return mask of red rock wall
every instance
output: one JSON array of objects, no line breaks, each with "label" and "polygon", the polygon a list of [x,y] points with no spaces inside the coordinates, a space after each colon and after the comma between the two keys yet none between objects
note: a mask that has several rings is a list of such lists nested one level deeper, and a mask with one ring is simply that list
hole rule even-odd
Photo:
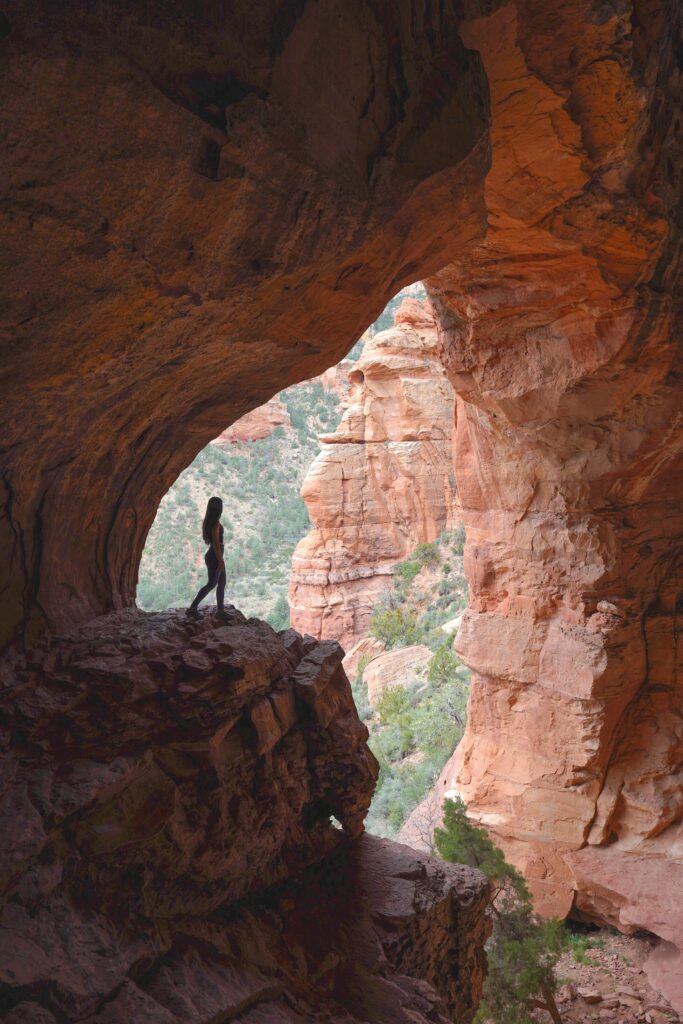
[{"label": "red rock wall", "polygon": [[466,2],[460,40],[461,6],[345,2],[233,4],[227,26],[224,4],[78,4],[9,2],[3,6],[1,95],[4,162],[1,379],[0,643],[60,629],[132,601],[139,557],[159,499],[193,455],[230,423],[284,387],[332,365],[405,282],[426,277],[439,311],[445,362],[458,395],[456,454],[468,535],[467,566],[472,598],[459,643],[474,678],[469,727],[454,774],[474,809],[502,838],[550,909],[565,910],[574,898],[585,911],[624,917],[613,875],[616,853],[650,866],[648,884],[680,851],[680,609],[681,137],[680,4],[675,0]]},{"label": "red rock wall", "polygon": [[[573,905],[595,918],[653,930],[669,941],[678,927],[672,906],[655,913],[651,898],[659,878],[680,869],[683,802],[680,749],[683,672],[680,617],[683,504],[680,374],[682,361],[680,243],[674,211],[680,201],[682,129],[680,78],[671,50],[674,7],[652,5],[596,18],[589,4],[561,4],[554,19],[545,19],[540,5],[521,3],[466,23],[462,38],[483,57],[492,93],[492,166],[485,185],[490,224],[484,244],[428,283],[439,314],[445,362],[457,395],[455,457],[467,536],[465,563],[471,599],[456,645],[473,672],[467,733],[442,783],[463,793],[472,813],[490,828],[528,877],[543,910],[564,915]],[[620,890],[613,882],[618,864],[619,872],[633,883]]]},{"label": "red rock wall", "polygon": [[391,584],[395,564],[409,555],[419,543],[433,541],[451,524],[455,502],[451,445],[454,397],[438,356],[436,327],[429,305],[405,298],[396,313],[394,327],[366,340],[361,358],[348,369],[350,391],[343,401],[345,412],[335,433],[322,436],[323,449],[311,466],[301,490],[314,528],[298,545],[293,555],[289,597],[292,627],[318,638],[336,639],[348,650],[368,633],[371,615],[379,597]]},{"label": "red rock wall", "polygon": [[257,408],[247,413],[210,442],[220,448],[229,448],[234,442],[253,441],[269,437],[279,427],[290,427],[290,418],[286,407],[279,397],[275,397]]}]

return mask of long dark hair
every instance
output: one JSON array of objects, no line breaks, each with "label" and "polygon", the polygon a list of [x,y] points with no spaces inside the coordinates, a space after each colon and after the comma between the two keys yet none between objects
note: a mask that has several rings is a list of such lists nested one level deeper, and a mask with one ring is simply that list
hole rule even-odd
[{"label": "long dark hair", "polygon": [[219,521],[223,508],[223,503],[221,498],[217,497],[211,497],[208,502],[205,515],[202,526],[202,535],[205,542],[210,545],[212,539],[212,533],[214,525]]}]

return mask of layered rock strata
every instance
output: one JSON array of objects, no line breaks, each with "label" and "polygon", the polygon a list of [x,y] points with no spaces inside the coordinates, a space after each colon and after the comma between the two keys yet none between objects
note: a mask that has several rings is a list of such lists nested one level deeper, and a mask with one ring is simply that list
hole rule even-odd
[{"label": "layered rock strata", "polygon": [[348,374],[351,390],[344,400],[345,410],[337,432],[320,437],[324,447],[309,470],[301,491],[314,527],[294,551],[290,581],[291,622],[294,627],[320,638],[335,638],[348,649],[367,634],[374,604],[391,583],[395,564],[412,552],[419,542],[433,541],[451,523],[455,502],[451,446],[453,418],[453,394],[439,359],[436,328],[430,306],[413,299],[405,299],[396,313],[394,327],[367,340],[361,357]]},{"label": "layered rock strata", "polygon": [[680,35],[681,5],[634,5],[608,11],[586,3],[561,5],[555,18],[546,17],[538,5],[519,3],[467,21],[462,38],[481,55],[490,82],[492,163],[484,191],[490,220],[485,242],[428,282],[441,328],[445,364],[457,394],[455,456],[467,538],[465,561],[471,600],[456,640],[457,651],[473,673],[467,732],[442,788],[458,791],[527,875],[542,910],[562,915],[572,910],[628,928],[645,928],[683,948],[676,900],[654,900],[658,887],[681,871],[683,671],[681,629],[683,506],[682,472],[680,206],[683,145],[681,78],[672,41]]},{"label": "layered rock strata", "polygon": [[3,736],[1,828],[0,1008],[8,1022],[117,1024],[134,1020],[161,1022],[234,1020],[246,1022],[472,1020],[483,978],[487,886],[478,872],[435,864],[391,843],[359,837],[377,772],[341,666],[340,646],[273,630],[232,610],[225,621],[210,613],[197,625],[176,615],[118,612],[3,664],[1,700]]},{"label": "layered rock strata", "polygon": [[425,676],[427,667],[434,653],[424,645],[416,644],[396,650],[380,653],[370,661],[363,673],[363,681],[367,686],[370,705],[375,706],[386,689],[395,686],[408,686]]},{"label": "layered rock strata", "polygon": [[[0,640],[35,637],[132,602],[140,554],[159,501],[185,464],[224,427],[286,386],[331,366],[405,282],[427,278],[441,324],[445,364],[458,394],[456,456],[468,535],[466,566],[473,599],[461,631],[461,654],[474,670],[469,726],[452,778],[526,872],[548,910],[597,901],[598,889],[626,899],[609,880],[613,854],[664,865],[680,861],[679,826],[681,439],[681,5],[674,0],[533,2],[405,5],[334,0],[312,4],[221,4],[108,4],[8,1],[0,18],[4,160],[2,314]],[[594,860],[574,872],[572,854],[587,847]]]}]

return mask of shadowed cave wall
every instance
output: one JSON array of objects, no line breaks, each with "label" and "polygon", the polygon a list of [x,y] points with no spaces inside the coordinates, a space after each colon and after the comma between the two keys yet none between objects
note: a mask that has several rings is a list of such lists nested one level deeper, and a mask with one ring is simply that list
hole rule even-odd
[{"label": "shadowed cave wall", "polygon": [[[652,910],[662,871],[681,872],[681,703],[680,648],[681,532],[681,9],[674,1],[537,3],[323,3],[238,5],[228,32],[217,4],[196,4],[192,14],[149,6],[140,21],[134,5],[8,5],[2,78],[7,188],[3,206],[3,515],[0,521],[2,641],[31,638],[132,602],[139,556],[159,499],[194,454],[230,422],[287,384],[329,367],[402,284],[423,277],[437,309],[445,365],[457,393],[456,461],[468,539],[465,561],[472,599],[458,644],[474,675],[469,724],[449,777],[528,874],[547,910],[583,912],[676,939],[675,923]],[[640,887],[619,887],[636,861]]]}]

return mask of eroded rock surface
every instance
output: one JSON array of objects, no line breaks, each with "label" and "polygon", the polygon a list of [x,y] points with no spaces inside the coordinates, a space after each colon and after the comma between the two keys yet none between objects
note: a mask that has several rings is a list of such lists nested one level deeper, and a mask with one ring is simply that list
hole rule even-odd
[{"label": "eroded rock surface", "polygon": [[397,650],[380,653],[369,662],[363,673],[363,681],[368,687],[368,699],[371,706],[375,706],[385,690],[393,686],[407,687],[424,676],[433,653],[426,645],[414,644]]},{"label": "eroded rock surface", "polygon": [[275,631],[232,610],[224,622],[211,612],[196,624],[175,613],[108,615],[2,665],[2,730],[0,1004],[6,1022],[172,1022],[350,1020],[470,1021],[482,983],[486,885],[477,872],[429,863],[405,848],[359,836],[378,770],[366,745],[367,731],[356,715],[339,645]]},{"label": "eroded rock surface", "polygon": [[275,397],[263,405],[247,413],[210,442],[217,447],[228,448],[235,442],[248,441],[253,441],[269,437],[279,427],[290,427],[290,418],[287,408],[279,397]]},{"label": "eroded rock surface", "polygon": [[[601,17],[590,3],[564,4],[549,18],[547,7],[521,2],[467,21],[462,38],[482,56],[490,83],[492,163],[485,185],[489,222],[486,241],[429,282],[441,327],[445,363],[457,395],[455,457],[467,539],[465,563],[471,599],[455,644],[473,676],[467,730],[442,789],[458,791],[526,875],[542,910],[563,915],[575,905],[600,917],[681,941],[680,909],[652,901],[657,880],[681,872],[683,652],[681,629],[683,506],[682,466],[680,209],[683,124],[680,68],[671,43],[680,37],[680,4],[627,5]],[[631,878],[628,894],[618,880]]]},{"label": "eroded rock surface", "polygon": [[[407,280],[427,279],[440,326],[444,362],[457,393],[456,465],[467,530],[466,567],[472,598],[458,641],[473,680],[468,730],[450,777],[525,872],[544,908],[560,913],[597,890],[607,872],[573,874],[571,855],[587,846],[609,855],[680,864],[680,761],[681,421],[681,5],[674,0],[412,5],[333,0],[314,4],[230,4],[199,2],[176,13],[167,3],[78,5],[54,0],[3,5],[1,93],[7,192],[3,200],[2,509],[0,520],[0,639],[35,636],[132,602],[140,554],[159,499],[191,458],[227,424],[289,384],[331,366]],[[66,683],[62,731],[79,720]],[[38,810],[26,833],[41,843]]]},{"label": "eroded rock surface", "polygon": [[348,649],[367,634],[376,600],[390,585],[395,564],[412,552],[418,543],[432,541],[453,521],[455,497],[451,447],[454,398],[438,356],[436,328],[430,306],[412,298],[404,300],[396,313],[394,327],[373,336],[365,344],[362,356],[349,372],[350,389],[341,422],[334,434],[322,435],[323,450],[311,466],[301,491],[314,527],[294,551],[290,581],[291,625],[316,637],[337,639]]}]

